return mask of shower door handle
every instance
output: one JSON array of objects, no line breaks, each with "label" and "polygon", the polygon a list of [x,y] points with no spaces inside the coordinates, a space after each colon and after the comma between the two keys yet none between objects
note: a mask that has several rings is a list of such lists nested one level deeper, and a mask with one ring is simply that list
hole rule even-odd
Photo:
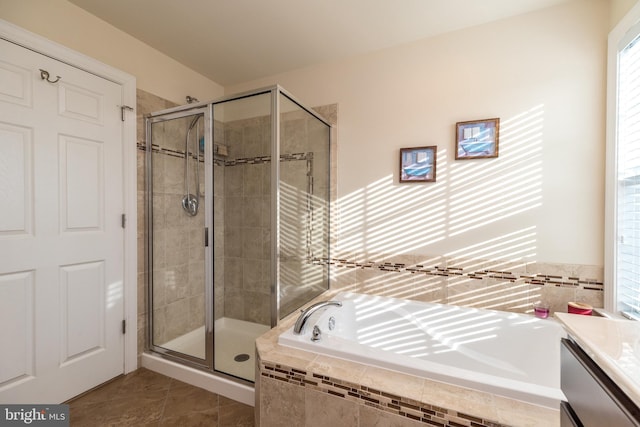
[{"label": "shower door handle", "polygon": [[209,246],[209,240],[208,229],[206,226],[204,230],[205,231],[204,240],[204,246],[207,247]]}]

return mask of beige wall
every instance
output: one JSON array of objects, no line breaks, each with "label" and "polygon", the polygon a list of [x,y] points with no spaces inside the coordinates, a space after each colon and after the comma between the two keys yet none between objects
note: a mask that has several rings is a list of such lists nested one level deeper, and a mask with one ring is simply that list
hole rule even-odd
[{"label": "beige wall", "polygon": [[65,0],[0,0],[0,18],[119,69],[134,75],[137,79],[137,87],[179,104],[184,104],[186,95],[194,96],[203,101],[220,97],[223,93],[223,87],[127,34],[112,26]]},{"label": "beige wall", "polygon": [[610,9],[609,30],[613,29],[620,21],[629,10],[636,4],[638,0],[610,0]]},{"label": "beige wall", "polygon": [[[603,265],[604,140],[606,44],[610,3],[597,0],[572,2],[544,10],[427,39],[388,50],[311,67],[225,88],[225,94],[278,83],[309,105],[339,104],[338,151],[339,253],[429,254],[461,257],[517,259],[565,264]],[[453,149],[455,122],[500,116],[502,122],[499,159],[454,161]],[[430,184],[398,184],[399,147],[438,145],[437,182]]]}]

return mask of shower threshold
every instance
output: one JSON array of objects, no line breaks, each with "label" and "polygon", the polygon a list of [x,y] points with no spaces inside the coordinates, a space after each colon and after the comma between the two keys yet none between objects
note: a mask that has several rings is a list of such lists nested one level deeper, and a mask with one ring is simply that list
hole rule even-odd
[{"label": "shower threshold", "polygon": [[[255,339],[269,330],[269,326],[230,318],[223,317],[215,321],[214,336],[215,342],[214,369],[218,371],[250,381],[255,381]],[[202,326],[161,345],[161,347],[203,359],[205,358],[205,327]]]}]

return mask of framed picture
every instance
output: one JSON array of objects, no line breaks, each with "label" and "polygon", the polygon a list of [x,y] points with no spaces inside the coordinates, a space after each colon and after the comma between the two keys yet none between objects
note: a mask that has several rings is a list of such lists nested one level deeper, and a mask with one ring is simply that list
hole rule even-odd
[{"label": "framed picture", "polygon": [[499,127],[499,118],[460,122],[456,123],[455,159],[493,158],[498,157]]},{"label": "framed picture", "polygon": [[410,182],[436,182],[436,162],[437,146],[426,146],[424,147],[400,148],[400,161],[399,182],[403,183]]}]

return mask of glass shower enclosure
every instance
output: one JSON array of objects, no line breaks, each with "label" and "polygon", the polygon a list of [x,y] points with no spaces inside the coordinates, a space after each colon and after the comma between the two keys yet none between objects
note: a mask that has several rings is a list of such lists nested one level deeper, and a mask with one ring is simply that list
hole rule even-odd
[{"label": "glass shower enclosure", "polygon": [[327,289],[329,285],[330,124],[279,86],[275,86],[206,103],[192,104],[150,114],[146,119],[146,192],[148,297],[149,311],[148,350],[180,363],[250,382],[254,380],[254,339],[277,324],[279,320]]}]

